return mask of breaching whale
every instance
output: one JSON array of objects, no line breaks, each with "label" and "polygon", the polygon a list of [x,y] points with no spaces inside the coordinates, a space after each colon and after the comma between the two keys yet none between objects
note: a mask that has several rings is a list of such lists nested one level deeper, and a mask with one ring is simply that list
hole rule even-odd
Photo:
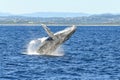
[{"label": "breaching whale", "polygon": [[54,33],[44,24],[41,24],[41,25],[43,28],[47,33],[49,37],[38,38],[37,40],[34,40],[29,43],[31,44],[35,44],[31,46],[35,48],[34,50],[38,53],[42,55],[51,55],[51,53],[52,53],[62,44],[67,40],[69,39],[72,34],[76,31],[76,26],[74,25],[70,26],[72,27],[65,28],[65,29],[58,32]]}]

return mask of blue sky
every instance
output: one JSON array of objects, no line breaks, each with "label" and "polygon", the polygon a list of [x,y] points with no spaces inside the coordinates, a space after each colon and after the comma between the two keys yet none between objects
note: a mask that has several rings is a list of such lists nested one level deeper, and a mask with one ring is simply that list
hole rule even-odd
[{"label": "blue sky", "polygon": [[109,13],[119,14],[120,12],[120,0],[0,0],[0,12],[6,12],[16,14],[28,13],[39,12],[76,12],[80,13],[78,12],[93,14]]}]

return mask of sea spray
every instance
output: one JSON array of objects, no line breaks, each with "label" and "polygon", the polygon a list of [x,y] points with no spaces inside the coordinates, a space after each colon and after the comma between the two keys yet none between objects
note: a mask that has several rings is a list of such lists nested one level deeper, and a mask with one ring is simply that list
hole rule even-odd
[{"label": "sea spray", "polygon": [[55,51],[51,53],[46,53],[48,54],[44,53],[37,53],[38,48],[41,46],[41,42],[45,40],[47,38],[40,38],[36,40],[31,40],[28,45],[27,48],[27,53],[25,54],[30,55],[41,55],[54,56],[63,56],[64,54],[64,48],[63,50],[62,45],[58,47]]},{"label": "sea spray", "polygon": [[33,41],[30,41],[27,47],[27,54],[30,55],[39,55],[39,53],[37,53],[38,43],[37,45],[35,40],[31,40]]}]

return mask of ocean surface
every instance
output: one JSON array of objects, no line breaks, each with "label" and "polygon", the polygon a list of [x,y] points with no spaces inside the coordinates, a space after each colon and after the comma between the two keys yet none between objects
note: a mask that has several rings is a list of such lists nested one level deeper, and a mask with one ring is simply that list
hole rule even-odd
[{"label": "ocean surface", "polygon": [[[78,27],[76,31],[69,40],[64,43],[62,47],[63,47],[65,56],[50,56],[30,55],[25,54],[23,53],[27,51],[28,44],[31,40],[46,36],[47,36],[46,32],[44,31],[42,27],[36,26],[0,26],[0,80],[120,80],[120,26],[115,26],[117,27],[111,26],[106,27],[104,26],[88,26],[84,26]],[[65,28],[65,26],[60,26],[52,27],[54,26],[49,26],[50,29],[54,32],[56,32]]]}]

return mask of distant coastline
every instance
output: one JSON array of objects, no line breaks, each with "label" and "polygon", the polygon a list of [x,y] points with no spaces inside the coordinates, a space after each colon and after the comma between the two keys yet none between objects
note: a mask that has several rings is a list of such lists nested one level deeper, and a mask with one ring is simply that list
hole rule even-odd
[{"label": "distant coastline", "polygon": [[110,14],[101,14],[99,15],[91,15],[87,16],[73,17],[34,17],[18,16],[0,16],[0,26],[40,26],[40,24],[45,24],[49,26],[69,26],[73,25],[80,26],[120,26],[120,14],[116,15]]},{"label": "distant coastline", "polygon": [[[0,24],[0,26],[41,26],[41,24]],[[97,24],[88,25],[90,24],[86,25],[88,24],[84,25],[75,25],[77,26],[120,26],[120,24],[113,25],[105,24],[107,25],[102,24],[98,25],[100,24],[95,25]],[[71,26],[72,24],[71,25],[69,24],[47,24],[45,25],[52,26]],[[74,25],[76,24],[73,24]]]}]

